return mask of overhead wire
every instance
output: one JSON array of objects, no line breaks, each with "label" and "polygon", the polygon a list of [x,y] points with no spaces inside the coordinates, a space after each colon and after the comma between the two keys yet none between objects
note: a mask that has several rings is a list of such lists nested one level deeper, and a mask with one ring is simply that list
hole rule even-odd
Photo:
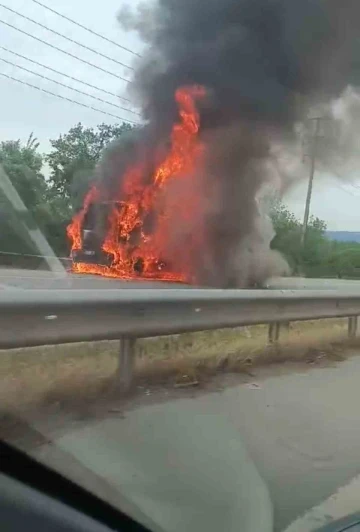
[{"label": "overhead wire", "polygon": [[[359,197],[360,199],[360,196],[355,194],[341,185],[339,182],[336,182],[336,186],[340,189],[352,196],[355,197]],[[340,174],[334,169],[331,170],[331,171],[337,178],[343,182],[344,180]],[[352,183],[344,183],[354,188],[358,191],[360,190],[360,188],[359,186]]]},{"label": "overhead wire", "polygon": [[85,104],[64,96],[54,93],[43,88],[37,86],[4,73],[0,72],[0,76],[2,76],[10,80],[12,80],[50,95],[61,99],[78,105],[82,107],[90,109],[103,114],[124,122],[127,122],[131,124],[137,124],[139,123],[113,114],[106,111],[101,110],[90,105]]},{"label": "overhead wire", "polygon": [[127,79],[101,67],[90,62],[75,55],[56,46],[17,27],[11,24],[0,19],[0,23],[9,27],[39,42],[73,58],[102,72],[112,76],[128,83],[131,83],[131,80]]},{"label": "overhead wire", "polygon": [[[1,49],[7,52],[23,59],[43,68],[44,68],[57,74],[72,80],[89,87],[97,90],[106,94],[130,103],[132,102],[128,99],[118,95],[112,92],[91,84],[72,76],[48,66],[26,56],[2,46],[0,46],[0,50]],[[125,108],[126,110],[130,110]]]},{"label": "overhead wire", "polygon": [[80,90],[65,84],[36,72],[32,70],[12,62],[0,57],[0,61],[20,69],[33,75],[34,75],[63,87],[76,92],[101,102],[117,108],[135,114],[139,114],[135,112],[106,100],[102,99],[84,91]]},{"label": "overhead wire", "polygon": [[360,198],[360,195],[358,195],[354,193],[342,186],[338,183],[336,183],[336,187],[342,190],[346,193],[352,196],[352,197],[359,198]]},{"label": "overhead wire", "polygon": [[357,190],[360,190],[360,186],[353,183],[349,183],[349,185],[353,187]]},{"label": "overhead wire", "polygon": [[117,64],[120,66],[127,68],[134,71],[134,68],[119,61],[95,49],[88,46],[65,35],[27,16],[5,5],[0,3],[0,7],[44,29],[66,40],[91,52]]},{"label": "overhead wire", "polygon": [[100,38],[113,45],[138,57],[142,57],[142,55],[137,52],[126,47],[93,30],[78,22],[46,5],[41,2],[37,0],[31,0],[35,3],[47,10],[68,21],[76,25],[86,31]]}]

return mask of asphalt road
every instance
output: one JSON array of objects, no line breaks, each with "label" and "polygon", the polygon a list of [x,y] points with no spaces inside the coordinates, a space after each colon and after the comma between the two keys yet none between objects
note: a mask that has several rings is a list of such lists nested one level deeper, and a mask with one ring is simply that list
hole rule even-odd
[{"label": "asphalt road", "polygon": [[[114,489],[125,490],[139,506],[147,510],[153,496],[160,505],[163,497],[171,505],[173,495],[184,490],[183,464],[189,464],[196,473],[197,490],[191,481],[192,504],[202,509],[208,505],[210,516],[215,509],[218,495],[222,505],[228,496],[231,505],[236,503],[232,493],[239,491],[239,486],[250,486],[252,477],[252,495],[257,501],[257,512],[267,507],[260,482],[242,469],[246,460],[238,447],[240,440],[244,443],[268,488],[274,509],[276,531],[284,530],[294,520],[322,502],[360,473],[360,388],[359,383],[360,357],[354,357],[333,367],[318,368],[310,370],[305,366],[296,370],[281,369],[281,374],[269,376],[265,370],[257,373],[255,386],[251,383],[228,387],[221,391],[204,394],[194,392],[193,396],[138,407],[122,415],[121,407],[81,428],[73,427],[56,440],[57,447],[107,482]],[[51,453],[45,445],[39,453],[40,457],[52,463]],[[357,495],[352,501],[352,512],[360,506],[360,501]],[[56,465],[61,469],[67,467],[67,458]],[[263,499],[256,494],[255,482]],[[326,505],[326,520],[331,512]],[[242,480],[236,487],[236,477]],[[342,514],[338,508],[334,515]],[[308,530],[300,527],[293,530]],[[156,455],[156,448],[162,458]],[[240,525],[239,530],[247,530]]]},{"label": "asphalt road", "polygon": [[[49,271],[41,270],[13,269],[9,268],[0,268],[0,289],[100,289],[129,288],[194,288],[194,286],[173,282],[138,280],[121,280],[92,275],[66,273],[62,274],[55,274]],[[271,278],[264,282],[264,288],[279,290],[332,290],[336,289],[353,291],[360,290],[360,281],[328,279],[308,279],[290,277],[286,278]]]},{"label": "asphalt road", "polygon": [[94,275],[84,275],[67,273],[63,275],[58,275],[48,271],[38,270],[14,269],[0,268],[0,289],[113,289],[120,288],[124,289],[131,288],[188,288],[188,286],[178,283],[171,283],[159,281],[148,281],[144,280],[134,281],[112,279]]}]

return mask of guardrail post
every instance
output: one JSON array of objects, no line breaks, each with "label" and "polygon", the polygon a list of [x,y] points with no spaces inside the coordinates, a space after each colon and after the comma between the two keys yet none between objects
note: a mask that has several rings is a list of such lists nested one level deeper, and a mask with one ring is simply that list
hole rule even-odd
[{"label": "guardrail post", "polygon": [[135,357],[135,338],[121,337],[119,349],[118,376],[119,387],[122,392],[128,392],[130,389],[132,384],[134,367]]},{"label": "guardrail post", "polygon": [[268,333],[268,340],[269,344],[274,344],[278,343],[280,335],[280,326],[281,326],[280,322],[276,322],[274,323],[270,323]]},{"label": "guardrail post", "polygon": [[348,318],[348,334],[349,338],[355,338],[357,334],[358,320],[358,316],[352,316]]}]

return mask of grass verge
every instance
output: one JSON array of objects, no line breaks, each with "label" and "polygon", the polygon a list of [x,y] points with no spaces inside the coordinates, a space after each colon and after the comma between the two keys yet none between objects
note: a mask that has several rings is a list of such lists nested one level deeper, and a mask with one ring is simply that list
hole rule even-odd
[{"label": "grass verge", "polygon": [[[286,361],[305,361],[315,364],[320,358],[342,359],[348,346],[359,341],[347,339],[347,319],[342,319],[325,320],[292,323],[289,329],[281,332],[281,340],[278,346],[267,346],[268,327],[261,325],[245,328],[190,333],[174,336],[138,340],[137,347],[135,385],[149,387],[153,385],[187,386],[194,382],[202,383],[220,372],[251,372],[251,368],[263,364]],[[116,391],[116,373],[118,361],[118,342],[102,342],[2,351],[0,358],[0,376],[2,384],[0,388],[1,412],[38,408],[42,406],[54,405],[63,408],[89,404]]]}]

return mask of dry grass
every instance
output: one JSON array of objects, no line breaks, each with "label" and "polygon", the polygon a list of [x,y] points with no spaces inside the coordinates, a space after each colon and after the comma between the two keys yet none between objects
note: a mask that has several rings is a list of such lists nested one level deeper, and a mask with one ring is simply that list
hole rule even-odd
[{"label": "dry grass", "polygon": [[[248,372],[251,366],[287,360],[306,360],[311,363],[324,356],[342,358],[345,347],[349,345],[347,337],[347,320],[323,320],[319,321],[293,323],[288,331],[282,331],[280,344],[276,347],[267,345],[267,326],[262,326],[184,334],[176,336],[139,340],[137,344],[136,371],[136,383],[144,385],[185,383],[204,380],[219,372]],[[25,407],[31,408],[43,405],[62,405],[87,404],[111,392],[114,388],[114,377],[117,367],[118,342],[99,342],[93,343],[2,351],[0,359],[0,374],[2,381],[0,391],[1,411],[7,411]]]}]

